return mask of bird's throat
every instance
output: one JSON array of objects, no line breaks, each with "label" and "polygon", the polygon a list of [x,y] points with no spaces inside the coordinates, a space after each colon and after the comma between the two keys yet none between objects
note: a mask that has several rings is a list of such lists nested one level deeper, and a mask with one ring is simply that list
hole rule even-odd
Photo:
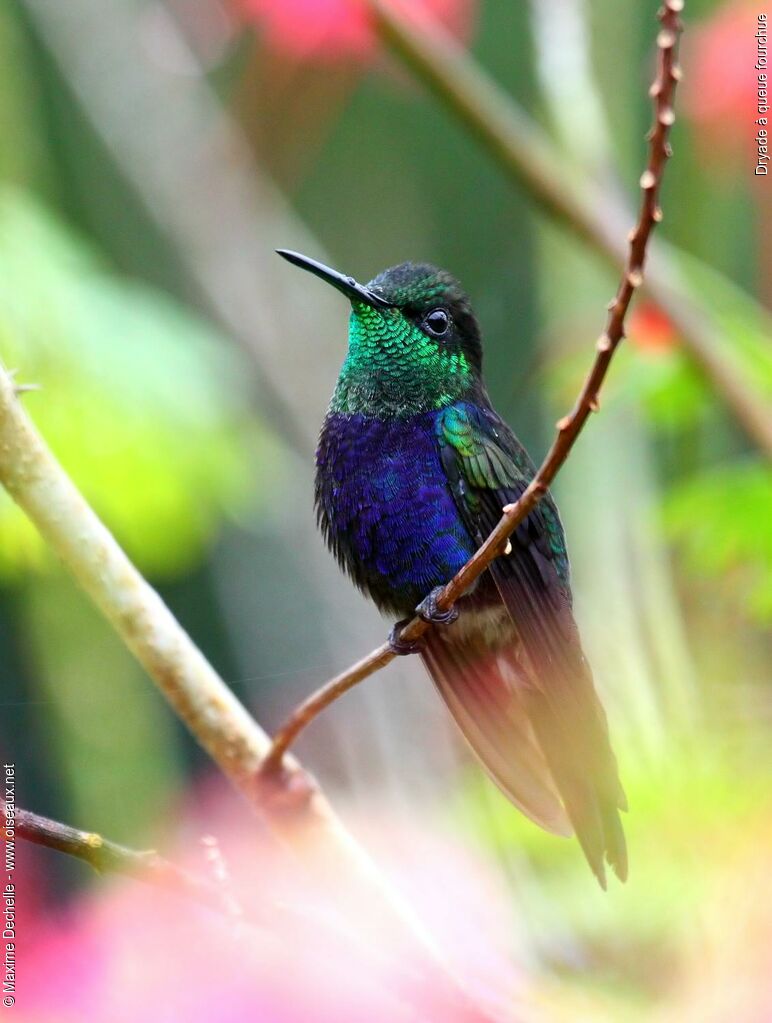
[{"label": "bird's throat", "polygon": [[330,408],[333,412],[356,413],[376,417],[403,418],[444,407],[466,395],[474,387],[475,375],[463,353],[445,351],[400,314],[384,315],[368,309],[364,314],[356,309],[350,318],[349,349],[334,392]]}]

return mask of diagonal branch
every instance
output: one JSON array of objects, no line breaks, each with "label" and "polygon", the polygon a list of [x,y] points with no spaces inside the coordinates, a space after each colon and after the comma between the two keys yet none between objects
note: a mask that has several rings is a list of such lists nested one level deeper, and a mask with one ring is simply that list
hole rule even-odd
[{"label": "diagonal branch", "polygon": [[[0,480],[145,669],[191,733],[282,844],[296,853],[304,871],[319,893],[336,894],[344,877],[353,905],[366,907],[368,924],[393,937],[406,952],[406,960],[461,1007],[470,1005],[470,998],[442,958],[439,948],[407,900],[389,883],[338,818],[314,779],[293,757],[284,758],[281,787],[259,785],[258,768],[271,746],[267,735],[215,671],[154,590],[134,566],[52,454],[20,404],[11,378],[0,364]],[[110,844],[106,854],[109,858],[117,849]],[[83,849],[82,841],[68,850]]]},{"label": "diagonal branch", "polygon": [[[83,831],[21,808],[15,808],[15,836],[32,843],[63,853],[82,861],[101,874],[112,873],[126,875],[204,905],[232,918],[237,918],[241,915],[236,905],[218,885],[165,859],[154,850],[134,850],[108,840],[96,833]],[[6,841],[11,841],[6,832]]]},{"label": "diagonal branch", "polygon": [[363,905],[385,930],[395,932],[401,943],[413,949],[416,963],[456,998],[467,999],[443,963],[434,942],[407,901],[387,881],[338,818],[315,781],[294,758],[285,758],[282,788],[267,791],[256,780],[259,765],[270,748],[270,740],[181,627],[159,595],[140,574],[52,454],[20,404],[10,377],[0,364],[0,480],[145,669],[184,723],[233,785],[267,824],[272,834],[298,854],[320,891],[336,892],[341,875],[356,893],[354,903]]},{"label": "diagonal branch", "polygon": [[274,836],[296,853],[316,891],[334,894],[344,876],[354,905],[367,906],[368,920],[385,933],[392,933],[419,970],[457,1003],[467,1004],[469,998],[443,961],[436,944],[407,900],[388,882],[337,817],[313,778],[291,756],[283,761],[282,787],[268,790],[257,782],[258,767],[270,748],[270,739],[209,663],[81,495],[36,430],[17,397],[12,379],[0,364],[0,481],[140,662],[197,741],[266,824]]},{"label": "diagonal branch", "polygon": [[249,775],[264,753],[267,737],[205,659],[151,586],[145,581],[56,460],[22,408],[9,375],[0,366],[0,480],[156,682],[172,706],[235,786],[249,796]]},{"label": "diagonal branch", "polygon": [[[572,410],[557,422],[557,434],[541,466],[518,501],[506,507],[497,526],[482,545],[442,591],[437,600],[438,611],[448,610],[505,549],[510,536],[543,497],[571,450],[589,415],[600,407],[598,395],[614,353],[624,334],[625,317],[634,293],[643,282],[647,245],[654,226],[663,218],[658,200],[665,164],[670,155],[668,136],[674,120],[673,99],[680,72],[677,62],[677,48],[683,0],[667,0],[659,14],[661,29],[657,37],[658,63],[656,77],[650,91],[654,107],[654,122],[648,135],[649,153],[647,166],[640,179],[642,196],[638,221],[628,236],[628,249],[624,269],[616,295],[609,305],[606,326],[597,343],[595,359]],[[274,738],[270,753],[261,769],[264,775],[277,768],[284,754],[301,731],[323,710],[349,689],[390,662],[396,655],[387,642],[323,686],[296,709]],[[417,615],[398,633],[400,642],[410,644],[418,640],[433,626]]]},{"label": "diagonal branch", "polygon": [[[624,213],[613,198],[572,169],[570,177],[555,170],[565,162],[546,134],[497,86],[443,28],[397,0],[368,0],[380,33],[421,82],[478,141],[509,176],[525,188],[550,216],[556,219],[616,268],[625,254],[621,224]],[[751,441],[766,456],[772,459],[772,414],[765,399],[726,352],[726,343],[711,316],[707,314],[686,286],[679,281],[674,259],[664,247],[659,248],[647,275],[647,291],[670,318],[682,338],[684,349]]]}]

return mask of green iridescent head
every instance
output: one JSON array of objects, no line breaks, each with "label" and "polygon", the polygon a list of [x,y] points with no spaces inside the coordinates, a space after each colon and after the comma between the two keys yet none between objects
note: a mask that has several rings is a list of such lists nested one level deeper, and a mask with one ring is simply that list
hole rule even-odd
[{"label": "green iridescent head", "polygon": [[333,411],[383,416],[407,416],[446,406],[479,386],[482,355],[479,329],[466,294],[451,275],[428,264],[404,263],[382,272],[366,285],[296,253],[279,250],[286,259],[327,281],[350,298],[352,309],[349,330],[349,348],[331,404]]}]

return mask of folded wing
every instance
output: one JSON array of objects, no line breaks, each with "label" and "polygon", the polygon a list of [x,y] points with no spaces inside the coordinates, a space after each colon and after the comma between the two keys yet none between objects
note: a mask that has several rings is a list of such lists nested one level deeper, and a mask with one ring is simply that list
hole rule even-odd
[{"label": "folded wing", "polygon": [[[424,660],[460,726],[491,775],[523,811],[550,830],[565,831],[565,824],[554,804],[564,810],[600,883],[605,886],[604,858],[622,880],[627,876],[627,853],[618,810],[626,808],[604,714],[582,649],[572,612],[564,539],[556,508],[548,495],[512,535],[511,552],[496,559],[488,571],[518,636],[498,649],[481,623],[479,636],[463,622],[448,629],[445,638],[431,637]],[[518,499],[533,474],[533,466],[507,426],[489,409],[465,404],[450,407],[436,422],[441,459],[463,520],[475,540],[481,543],[498,522],[504,505]],[[549,796],[557,791],[560,803]],[[495,653],[484,654],[491,645]]]}]

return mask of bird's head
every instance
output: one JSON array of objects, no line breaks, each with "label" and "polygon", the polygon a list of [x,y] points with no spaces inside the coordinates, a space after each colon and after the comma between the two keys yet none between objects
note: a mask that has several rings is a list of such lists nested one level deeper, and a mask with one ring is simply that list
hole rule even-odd
[{"label": "bird's head", "polygon": [[448,273],[427,263],[404,263],[384,271],[364,285],[298,253],[279,250],[280,255],[331,284],[349,298],[352,308],[349,329],[349,347],[333,400],[333,410],[374,415],[406,416],[446,406],[480,386],[481,358],[481,335],[469,301],[458,282]]}]

